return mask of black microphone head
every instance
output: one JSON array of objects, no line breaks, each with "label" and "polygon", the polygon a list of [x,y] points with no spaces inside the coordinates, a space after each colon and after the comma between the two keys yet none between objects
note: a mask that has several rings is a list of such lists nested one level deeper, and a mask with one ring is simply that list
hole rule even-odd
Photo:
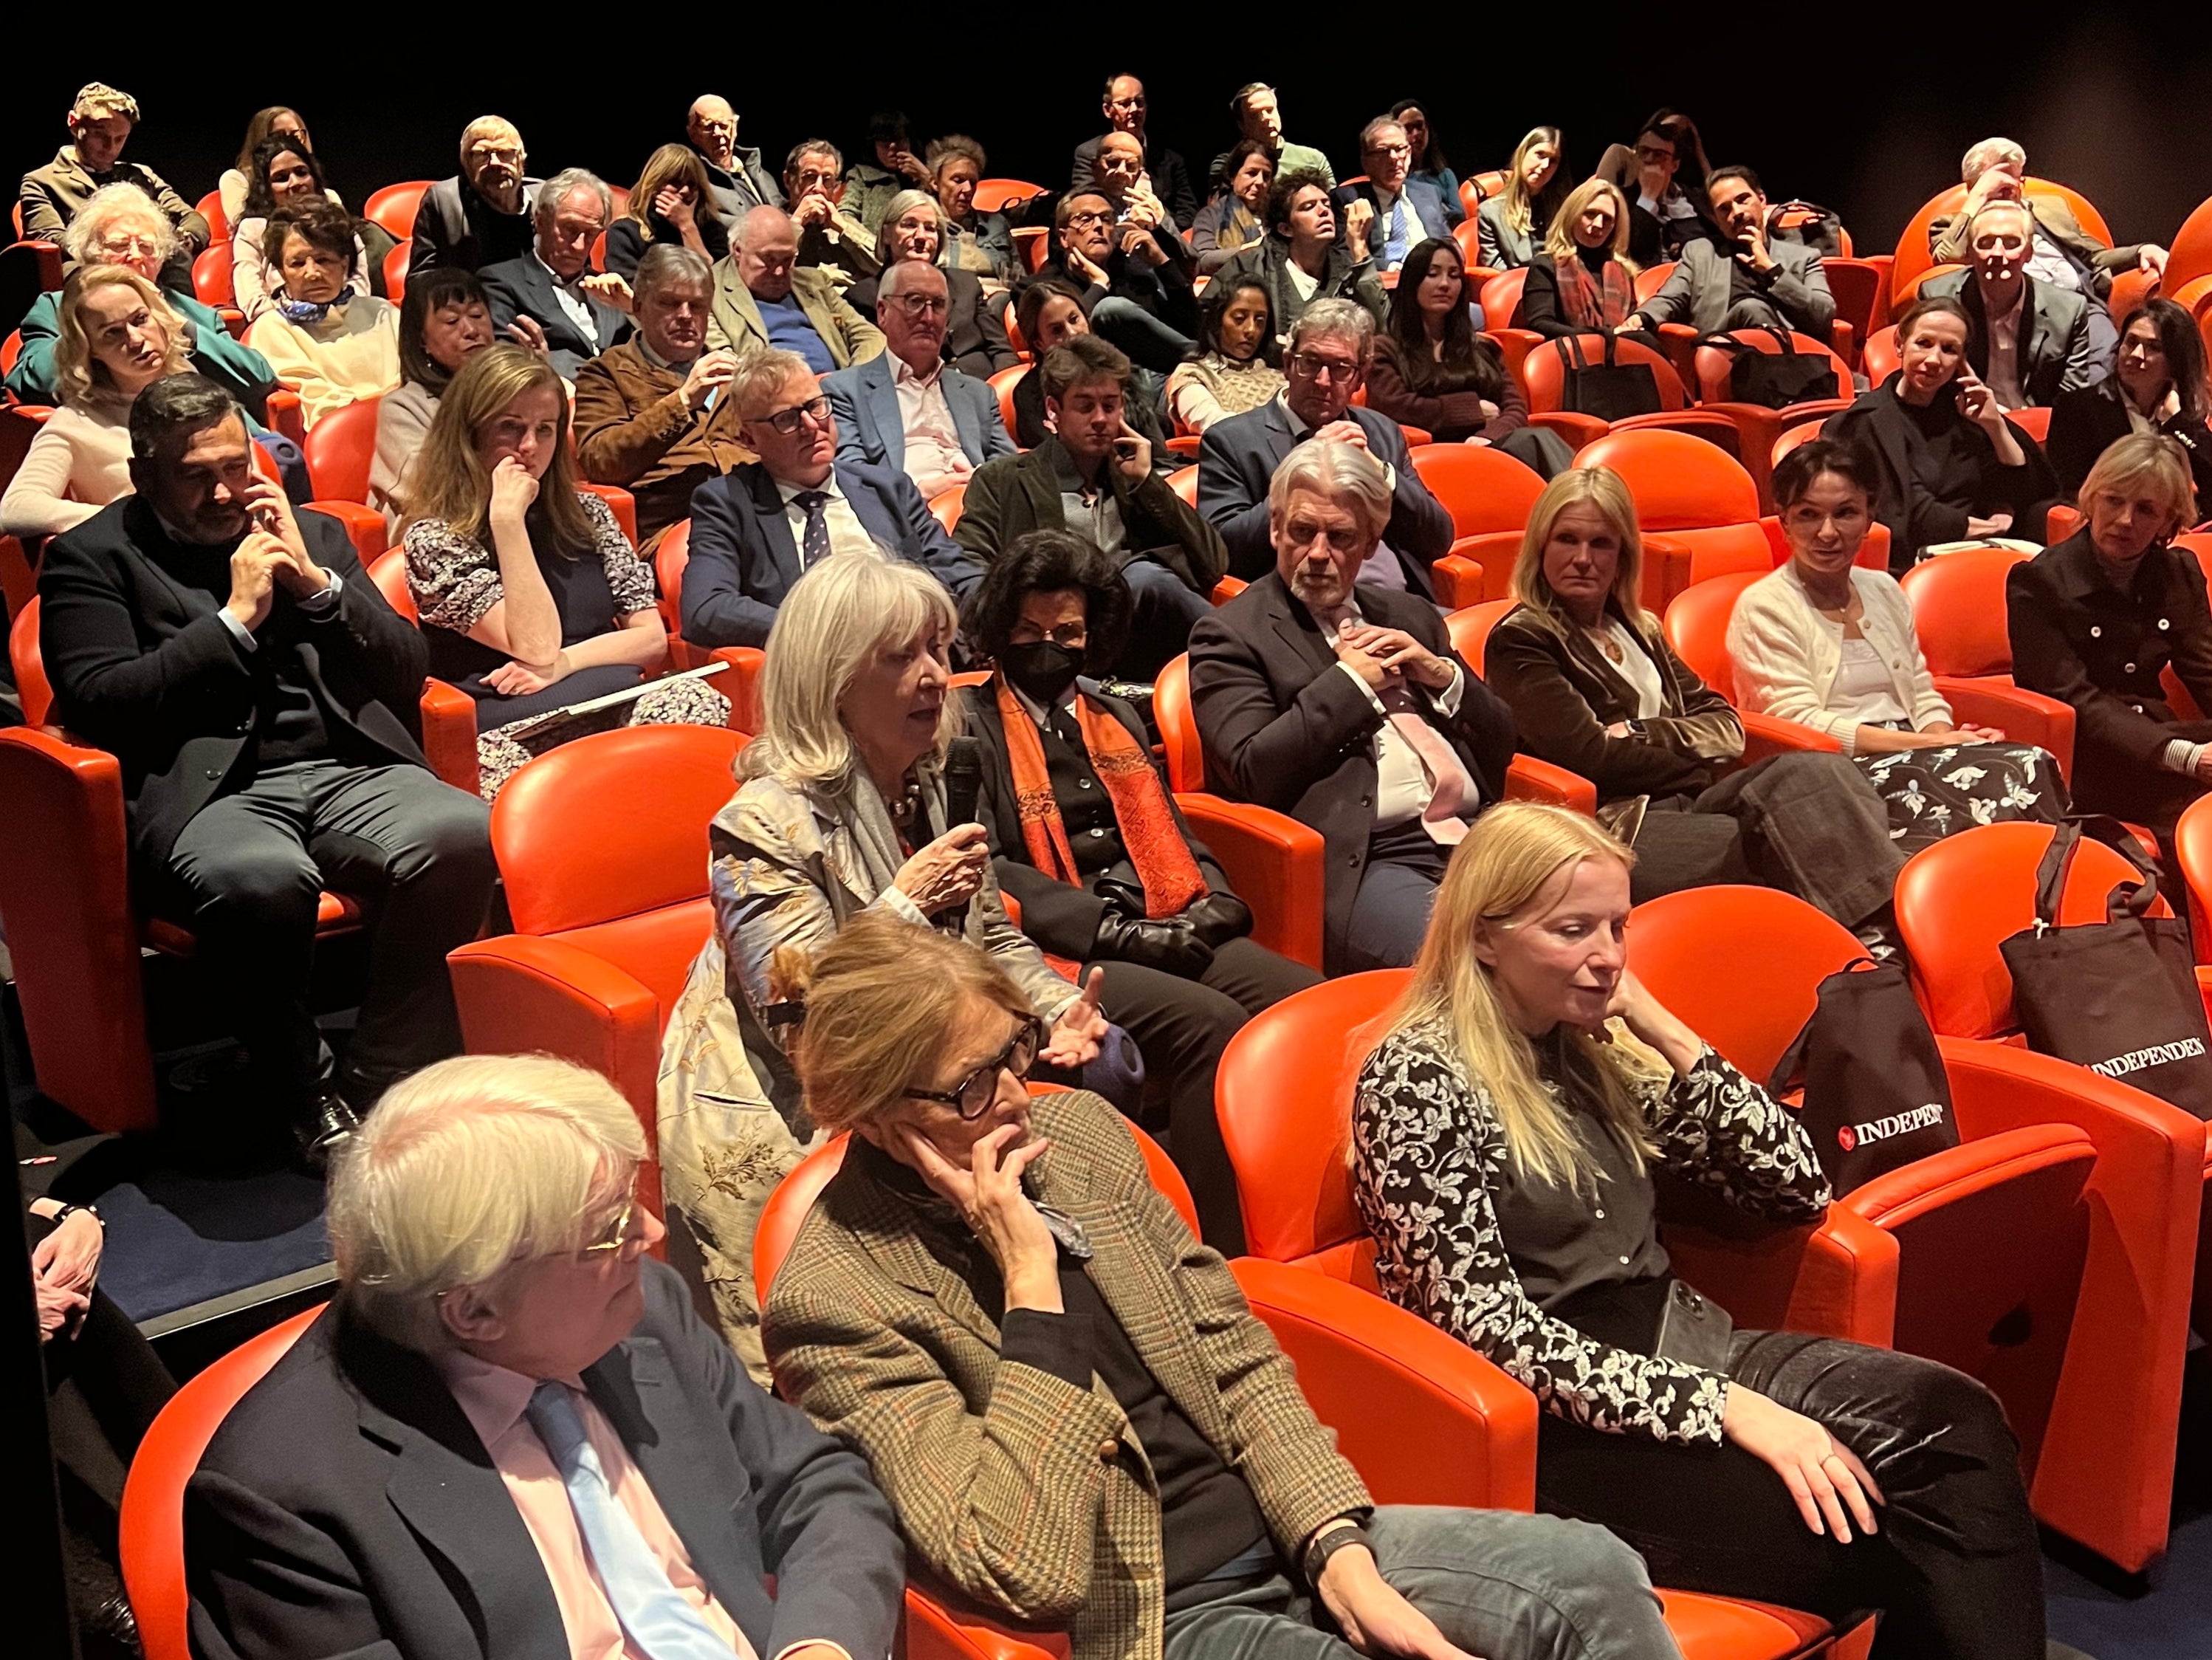
[{"label": "black microphone head", "polygon": [[976,806],[981,781],[982,763],[981,742],[973,736],[963,736],[954,739],[945,766],[947,806],[946,830],[976,820]]}]

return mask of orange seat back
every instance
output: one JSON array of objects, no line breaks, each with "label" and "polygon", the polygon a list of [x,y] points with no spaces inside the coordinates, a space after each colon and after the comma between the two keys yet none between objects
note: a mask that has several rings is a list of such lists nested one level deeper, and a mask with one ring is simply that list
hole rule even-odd
[{"label": "orange seat back", "polygon": [[[1492,330],[1521,326],[1521,312],[1528,273],[1526,267],[1507,270],[1485,282],[1480,295],[1486,327]],[[1473,248],[1468,249],[1467,257],[1470,261],[1475,257]],[[1465,224],[1471,227],[1474,222],[1472,215]]]},{"label": "orange seat back", "polygon": [[1447,631],[1454,651],[1479,676],[1483,674],[1487,637],[1498,623],[1519,605],[1518,600],[1509,598],[1482,602],[1454,611],[1446,617]]},{"label": "orange seat back", "polygon": [[2199,962],[2212,955],[2212,795],[2201,796],[2181,815],[2175,830],[2176,851],[2191,898],[2191,922]]},{"label": "orange seat back", "polygon": [[1608,466],[1621,476],[1635,502],[1641,530],[1664,533],[1742,523],[1755,526],[1761,513],[1757,486],[1741,463],[1712,443],[1685,433],[1658,429],[1634,429],[1609,434],[1587,447],[1577,458],[1579,466]]},{"label": "orange seat back", "polygon": [[[1533,348],[1523,361],[1522,372],[1529,410],[1533,412],[1556,411],[1563,407],[1565,377],[1571,364],[1571,353],[1565,340],[1555,340]],[[1683,385],[1673,365],[1662,353],[1637,340],[1615,337],[1614,362],[1620,365],[1641,365],[1651,370],[1663,411],[1684,410],[1688,401]],[[1580,345],[1586,363],[1602,362],[1607,337],[1589,334],[1572,337]],[[1578,464],[1589,465],[1578,455]]]},{"label": "orange seat back", "polygon": [[325,413],[306,435],[304,447],[314,495],[319,500],[337,500],[368,504],[370,470],[375,454],[381,394],[360,399]]},{"label": "orange seat back", "polygon": [[964,480],[939,491],[930,498],[928,503],[931,511],[949,535],[955,530],[960,519],[967,483]]},{"label": "orange seat back", "polygon": [[1203,751],[1192,707],[1187,654],[1179,654],[1163,666],[1154,682],[1153,715],[1162,739],[1170,791],[1176,794],[1195,793],[1206,789]]},{"label": "orange seat back", "polygon": [[1886,325],[1869,337],[1863,352],[1863,367],[1871,386],[1878,388],[1899,371],[1901,364],[1896,326]]},{"label": "orange seat back", "polygon": [[193,260],[191,277],[195,295],[201,303],[211,307],[230,306],[235,303],[232,248],[229,241],[218,240],[202,251]]},{"label": "orange seat back", "polygon": [[11,622],[9,632],[9,655],[26,725],[35,727],[45,724],[50,716],[54,701],[52,689],[43,668],[40,629],[40,600],[33,594]]},{"label": "orange seat back", "polygon": [[1823,271],[1836,303],[1838,318],[1849,324],[1863,344],[1875,323],[1884,272],[1881,266],[1871,260],[1847,258],[1823,259]]},{"label": "orange seat back", "polygon": [[[1961,183],[1937,194],[1920,208],[1905,227],[1896,246],[1893,272],[1893,293],[1900,296],[1911,292],[1915,283],[1934,263],[1929,232],[1936,218],[1955,216],[1965,205],[1968,188]],[[2109,228],[2101,213],[2086,198],[2070,187],[2030,175],[2024,183],[2030,197],[2039,192],[2054,193],[2063,198],[2081,227],[2108,246],[2113,245]],[[2169,265],[2168,281],[2174,284],[2184,279],[2173,273]]]},{"label": "orange seat back", "polygon": [[[1693,359],[1702,402],[1727,402],[1733,398],[1732,376],[1736,357],[1722,348],[1699,344]],[[1850,368],[1822,341],[1806,334],[1793,331],[1787,337],[1796,353],[1827,360],[1834,377],[1832,388],[1808,393],[1808,400],[1854,396]],[[1774,335],[1764,330],[1747,329],[1731,331],[1727,337],[1765,355],[1780,356],[1783,346]]]},{"label": "orange seat back", "polygon": [[386,256],[383,269],[387,299],[395,305],[404,301],[406,280],[411,260],[411,238],[398,240]]},{"label": "orange seat back", "polygon": [[2175,296],[2183,287],[2212,275],[2212,198],[2209,198],[2191,212],[2172,240],[2164,276],[2163,287],[2167,295]]},{"label": "orange seat back", "polygon": [[1778,466],[1784,458],[1796,448],[1820,436],[1827,417],[1818,417],[1800,423],[1785,429],[1776,440],[1770,453],[1770,461]]},{"label": "orange seat back", "polygon": [[1453,517],[1455,538],[1521,530],[1525,525],[1546,483],[1534,470],[1499,449],[1462,444],[1426,444],[1410,451],[1410,460],[1423,483]]},{"label": "orange seat back", "polygon": [[659,594],[659,606],[665,628],[672,641],[680,634],[682,581],[688,562],[688,546],[692,520],[687,517],[665,528],[654,549],[654,571]]},{"label": "orange seat back", "polygon": [[380,225],[398,241],[404,242],[411,238],[412,228],[422,198],[434,181],[414,180],[387,185],[372,193],[363,206],[364,216]]},{"label": "orange seat back", "polygon": [[1410,970],[1388,970],[1342,976],[1299,992],[1253,1017],[1228,1044],[1217,1070],[1217,1110],[1224,1140],[1236,1172],[1250,1255],[1305,1265],[1375,1291],[1374,1249],[1353,1203],[1348,1158],[1352,1091],[1359,1067],[1372,1048],[1377,1020],[1392,1007],[1410,979]]},{"label": "orange seat back", "polygon": [[1029,371],[1028,364],[1021,364],[993,374],[989,378],[989,383],[996,397],[1003,425],[1010,439],[1014,438],[1018,429],[1018,418],[1015,400],[1015,388]]},{"label": "orange seat back", "polygon": [[1767,573],[1745,571],[1730,574],[1693,584],[1674,597],[1664,613],[1663,629],[1668,644],[1705,684],[1734,702],[1736,695],[1733,660],[1727,645],[1727,633],[1735,607],[1742,593]]},{"label": "orange seat back", "polygon": [[395,612],[410,622],[419,623],[419,612],[407,579],[406,557],[404,550],[392,550],[374,561],[369,568],[370,579]]},{"label": "orange seat back", "polygon": [[1967,677],[2010,674],[2012,666],[2004,584],[2012,568],[2033,556],[2004,547],[1966,548],[1917,564],[1900,580],[1913,611],[1916,629],[1930,672],[1938,675]]},{"label": "orange seat back", "polygon": [[1677,269],[1677,261],[1663,261],[1648,266],[1637,273],[1633,281],[1633,290],[1636,301],[1639,305],[1647,302],[1656,295]]},{"label": "orange seat back", "polygon": [[2049,405],[2027,407],[2007,412],[2007,419],[2040,444],[2047,442],[2053,410]]},{"label": "orange seat back", "polygon": [[219,243],[231,240],[232,228],[223,210],[222,193],[219,189],[209,192],[195,204],[195,210],[207,222],[213,241]]},{"label": "orange seat back", "polygon": [[990,178],[978,181],[973,198],[973,208],[979,212],[999,212],[1012,205],[1025,202],[1047,193],[1047,187],[1024,180],[1007,178]]}]

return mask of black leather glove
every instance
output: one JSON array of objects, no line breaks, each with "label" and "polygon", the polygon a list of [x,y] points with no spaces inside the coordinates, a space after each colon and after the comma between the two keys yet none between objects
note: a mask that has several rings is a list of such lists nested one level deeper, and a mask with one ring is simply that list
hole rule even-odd
[{"label": "black leather glove", "polygon": [[1124,962],[1188,979],[1199,977],[1211,963],[1214,952],[1187,920],[1180,917],[1162,920],[1129,919],[1109,910],[1101,915],[1091,958]]},{"label": "black leather glove", "polygon": [[1200,939],[1213,951],[1232,939],[1244,937],[1251,932],[1254,919],[1249,907],[1234,893],[1224,891],[1210,891],[1185,908],[1181,919],[1190,923]]}]

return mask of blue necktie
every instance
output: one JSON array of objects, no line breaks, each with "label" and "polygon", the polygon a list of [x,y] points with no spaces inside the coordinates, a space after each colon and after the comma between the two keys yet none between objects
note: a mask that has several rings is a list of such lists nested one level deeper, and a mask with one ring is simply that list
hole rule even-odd
[{"label": "blue necktie", "polygon": [[1386,270],[1395,270],[1402,265],[1407,251],[1407,237],[1406,230],[1407,200],[1401,192],[1393,205],[1387,227],[1383,254],[1383,265]]},{"label": "blue necktie", "polygon": [[825,491],[815,489],[798,492],[793,499],[805,514],[800,552],[802,573],[830,556],[831,549],[826,519],[826,508],[830,497]]},{"label": "blue necktie", "polygon": [[672,1584],[629,1513],[613,1493],[566,1385],[550,1380],[538,1385],[526,1413],[562,1475],[582,1535],[621,1626],[632,1641],[653,1660],[731,1660],[733,1651]]}]

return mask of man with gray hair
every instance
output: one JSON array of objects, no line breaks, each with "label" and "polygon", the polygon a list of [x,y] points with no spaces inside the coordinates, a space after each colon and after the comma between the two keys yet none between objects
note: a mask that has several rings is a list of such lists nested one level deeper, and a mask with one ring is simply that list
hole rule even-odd
[{"label": "man with gray hair", "polygon": [[574,379],[572,426],[580,469],[586,479],[628,488],[635,500],[641,556],[649,559],[662,532],[690,514],[691,496],[700,485],[754,458],[741,437],[739,416],[729,392],[737,359],[727,349],[708,350],[706,342],[712,283],[711,267],[702,254],[677,244],[658,244],[647,249],[636,269],[633,308],[635,333],[581,366]]},{"label": "man with gray hair", "polygon": [[[2014,198],[1999,197],[1983,204],[1967,229],[1967,269],[1923,283],[1923,298],[1948,296],[1960,299],[1969,317],[1968,361],[2004,410],[2052,404],[2061,393],[2094,386],[2109,374],[2116,338],[2108,313],[2093,296],[2032,276],[2034,221],[2029,206]],[[2103,319],[2101,332],[2093,326],[2093,318]]]},{"label": "man with gray hair", "polygon": [[461,1655],[626,1654],[742,1660],[880,1660],[892,1642],[902,1593],[904,1548],[865,1459],[753,1383],[722,1340],[699,1322],[678,1274],[651,1255],[665,1237],[643,1134],[623,1097],[597,1073],[548,1056],[465,1056],[426,1069],[394,1090],[336,1164],[328,1207],[339,1295],[217,1429],[185,1491],[185,1566],[194,1652],[227,1660],[345,1653],[434,1660]]},{"label": "man with gray hair", "polygon": [[884,350],[884,336],[842,297],[838,283],[828,271],[799,266],[799,231],[791,216],[780,208],[764,206],[750,210],[732,228],[731,252],[714,267],[714,289],[710,309],[709,344],[729,347],[742,356],[768,347],[798,353],[818,375],[872,358]]},{"label": "man with gray hair", "polygon": [[421,198],[412,230],[408,269],[419,271],[442,265],[477,271],[520,257],[528,251],[533,234],[530,210],[540,181],[526,174],[526,150],[520,131],[505,118],[489,114],[473,120],[464,129],[459,145],[460,173],[434,184]]},{"label": "man with gray hair", "polygon": [[122,152],[141,116],[137,101],[126,93],[95,81],[78,89],[67,118],[70,139],[47,165],[23,175],[19,192],[20,232],[26,239],[60,243],[70,223],[95,191],[125,183],[143,191],[174,231],[177,245],[164,285],[190,293],[191,262],[210,243],[211,231],[205,219],[157,173],[138,163],[122,161]]},{"label": "man with gray hair", "polygon": [[1325,842],[1324,970],[1332,976],[1412,964],[1449,854],[1479,811],[1500,800],[1517,739],[1511,713],[1454,653],[1440,616],[1425,599],[1358,580],[1393,514],[1393,489],[1369,449],[1324,436],[1299,444],[1273,472],[1264,502],[1275,564],[1232,600],[1198,620],[1189,640],[1189,688],[1210,788],[1287,813],[1320,832]]},{"label": "man with gray hair", "polygon": [[1314,436],[1363,448],[1380,464],[1391,496],[1387,526],[1359,580],[1433,599],[1430,566],[1449,550],[1455,536],[1452,518],[1412,468],[1407,441],[1398,424],[1376,410],[1351,404],[1371,359],[1376,323],[1365,308],[1352,300],[1316,300],[1293,325],[1284,362],[1287,384],[1275,399],[1210,426],[1201,440],[1197,492],[1198,509],[1219,531],[1229,550],[1231,574],[1249,580],[1273,568],[1275,559],[1267,508],[1269,480],[1296,446]]},{"label": "man with gray hair", "polygon": [[541,332],[549,359],[564,379],[574,381],[582,365],[629,336],[632,289],[621,276],[590,271],[592,250],[611,221],[612,195],[605,183],[586,170],[574,167],[557,173],[538,188],[532,207],[535,234],[532,248],[520,256],[479,271],[497,330],[510,334],[519,319],[529,319]]},{"label": "man with gray hair", "polygon": [[688,143],[706,166],[715,204],[726,222],[736,221],[755,206],[782,206],[781,194],[762,161],[759,147],[738,144],[739,117],[728,99],[710,93],[696,99],[687,112],[686,134]]},{"label": "man with gray hair", "polygon": [[874,232],[844,205],[843,158],[835,145],[823,139],[809,138],[794,146],[787,158],[782,181],[789,211],[799,235],[798,265],[827,271],[841,288],[878,274],[883,267]]},{"label": "man with gray hair", "polygon": [[1347,228],[1363,235],[1372,251],[1377,272],[1398,271],[1410,250],[1425,239],[1450,240],[1451,231],[1441,192],[1434,184],[1409,177],[1415,160],[1405,128],[1396,119],[1385,116],[1370,120],[1360,131],[1359,148],[1366,178],[1360,183],[1339,186],[1334,196],[1345,210]]}]

